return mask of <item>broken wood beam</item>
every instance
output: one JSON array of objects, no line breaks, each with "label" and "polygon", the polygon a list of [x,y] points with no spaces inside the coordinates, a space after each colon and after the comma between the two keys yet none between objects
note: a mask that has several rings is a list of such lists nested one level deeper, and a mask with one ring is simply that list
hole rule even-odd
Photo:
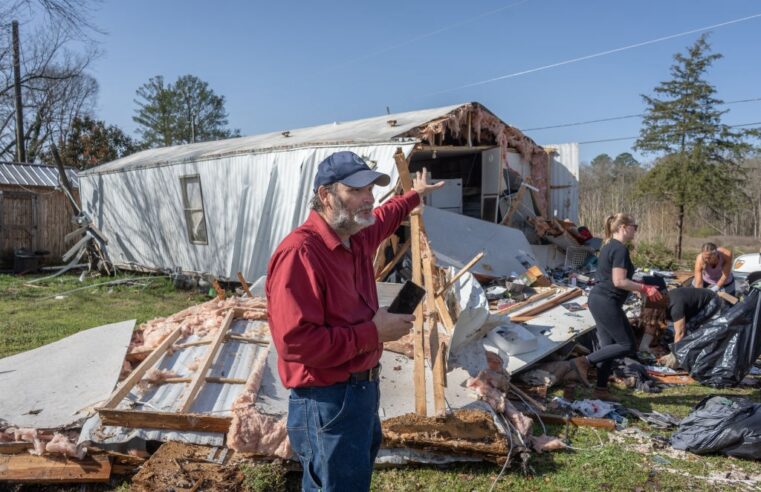
[{"label": "broken wood beam", "polygon": [[498,310],[493,314],[497,315],[501,315],[508,314],[523,308],[533,303],[551,296],[558,292],[555,290],[547,290],[547,291],[535,294],[523,301],[519,302]]},{"label": "broken wood beam", "polygon": [[720,291],[716,294],[725,301],[732,305],[735,305],[739,300],[738,298],[732,295],[725,292]]},{"label": "broken wood beam", "polygon": [[106,483],[110,481],[111,469],[110,459],[106,456],[100,455],[87,456],[81,460],[59,456],[35,456],[27,454],[0,456],[0,481],[7,482],[46,484],[53,483],[57,484],[72,483]]},{"label": "broken wood beam", "polygon": [[538,315],[555,307],[562,303],[582,295],[583,291],[578,287],[567,291],[536,306],[518,314],[510,317],[510,320],[514,322],[525,322],[529,321]]},{"label": "broken wood beam", "polygon": [[234,311],[230,310],[223,320],[220,328],[205,355],[202,363],[195,373],[179,411],[183,413],[189,411],[206,378],[206,374],[211,366],[223,343],[228,330],[233,322]]},{"label": "broken wood beam", "polygon": [[382,270],[376,275],[375,280],[378,281],[382,281],[393,269],[396,265],[406,253],[410,249],[411,241],[408,239],[398,250],[394,256],[389,262],[388,264],[384,266]]},{"label": "broken wood beam", "polygon": [[434,260],[432,251],[425,235],[421,233],[421,243],[422,253],[421,257],[424,283],[426,293],[425,297],[426,305],[426,315],[428,319],[430,361],[432,376],[434,408],[435,415],[442,416],[446,414],[446,406],[444,390],[446,383],[446,372],[444,368],[444,359],[438,335],[438,323],[436,322],[437,312],[435,300],[435,290],[433,270],[434,266]]},{"label": "broken wood beam", "polygon": [[253,298],[254,297],[250,290],[249,286],[241,272],[237,272],[237,277],[240,283],[242,288],[247,295],[251,298]]},{"label": "broken wood beam", "polygon": [[442,296],[436,296],[434,300],[435,302],[436,310],[449,336],[451,336],[453,332],[455,324],[445,300]]},{"label": "broken wood beam", "polygon": [[541,413],[537,416],[546,424],[558,424],[563,425],[569,423],[581,427],[589,427],[600,428],[608,430],[616,430],[616,423],[613,419],[567,416]]},{"label": "broken wood beam", "polygon": [[[423,316],[423,305],[419,303],[415,310],[415,320],[413,324],[413,339],[414,355],[413,376],[415,395],[415,410],[418,415],[427,416],[426,386],[425,381],[425,362]],[[420,238],[422,219],[420,214],[411,214],[410,219],[410,232],[412,263],[412,280],[419,285],[423,284],[422,271]],[[412,181],[409,171],[409,166],[402,150],[398,147],[394,157],[402,188],[406,192],[412,189]]]},{"label": "broken wood beam", "polygon": [[463,275],[468,271],[476,264],[485,256],[485,252],[481,251],[455,274],[450,280],[436,292],[436,296],[441,296],[445,292]]},{"label": "broken wood beam", "polygon": [[201,414],[147,411],[99,408],[97,410],[100,415],[103,425],[128,427],[129,428],[161,429],[166,430],[214,432],[219,433],[227,433],[232,419],[231,417],[223,417]]}]

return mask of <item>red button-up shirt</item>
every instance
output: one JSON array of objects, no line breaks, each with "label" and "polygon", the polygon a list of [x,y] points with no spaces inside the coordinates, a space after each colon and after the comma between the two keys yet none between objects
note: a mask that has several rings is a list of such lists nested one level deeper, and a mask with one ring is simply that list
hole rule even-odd
[{"label": "red button-up shirt", "polygon": [[401,196],[393,198],[373,211],[376,223],[350,237],[350,249],[345,247],[335,232],[318,213],[311,211],[307,220],[284,239],[271,257],[267,273],[266,287],[269,326],[278,355],[278,370],[282,382],[286,388],[317,386],[326,386],[347,380],[352,372],[364,371],[377,365],[382,353],[383,347],[372,319],[378,309],[378,301],[373,266],[374,253],[381,242],[398,228],[402,221],[420,202],[419,195],[413,190]]}]

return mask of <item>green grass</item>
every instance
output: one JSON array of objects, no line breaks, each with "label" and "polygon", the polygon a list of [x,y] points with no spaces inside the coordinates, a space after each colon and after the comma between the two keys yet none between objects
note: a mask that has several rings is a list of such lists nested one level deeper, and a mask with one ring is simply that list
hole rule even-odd
[{"label": "green grass", "polygon": [[[688,454],[675,454],[670,448],[641,450],[642,443],[618,433],[609,433],[588,428],[570,428],[570,442],[576,449],[530,456],[526,474],[516,462],[497,482],[495,490],[507,491],[606,490],[616,491],[719,490],[749,490],[739,485],[725,484],[714,485],[700,478],[715,473],[742,470],[749,474],[761,474],[759,463],[718,456],[705,457]],[[123,275],[116,279],[134,278],[137,283],[132,285],[101,286],[66,294],[63,299],[55,299],[59,293],[115,279],[99,277],[79,282],[77,276],[65,276],[38,287],[24,286],[32,278],[0,275],[0,357],[31,349],[88,328],[129,319],[136,319],[138,323],[160,316],[165,316],[208,299],[192,292],[176,291],[167,278]],[[373,476],[372,489],[376,491],[455,491],[488,490],[500,472],[500,467],[494,464],[480,463],[445,466],[415,466],[377,470]],[[748,389],[716,389],[695,385],[669,388],[658,394],[613,390],[616,395],[622,397],[624,405],[644,411],[656,410],[684,418],[703,397],[713,394],[744,395],[761,402],[761,392]],[[282,474],[270,466],[262,469],[247,466],[245,485],[250,490],[279,490],[283,485]],[[651,428],[646,424],[632,419],[630,426],[667,439],[671,433]],[[289,474],[285,489],[298,489],[299,477]],[[563,436],[564,429],[558,426],[548,426],[548,434]],[[576,397],[590,396],[580,390]]]},{"label": "green grass", "polygon": [[[78,276],[66,275],[30,287],[24,284],[37,277],[29,276],[18,277],[9,275],[0,275],[0,358],[27,350],[61,339],[82,330],[124,320],[136,319],[138,324],[159,316],[165,316],[208,299],[193,292],[175,290],[168,278],[121,274],[115,277],[95,277],[79,282]],[[113,280],[124,280],[132,278],[136,280],[135,284],[99,286],[81,290],[56,298],[60,293]]]}]

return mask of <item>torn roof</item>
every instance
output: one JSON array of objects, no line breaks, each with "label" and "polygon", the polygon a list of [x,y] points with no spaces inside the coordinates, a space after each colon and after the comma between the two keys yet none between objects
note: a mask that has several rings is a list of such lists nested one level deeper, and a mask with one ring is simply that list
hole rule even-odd
[{"label": "torn roof", "polygon": [[338,145],[357,145],[410,140],[417,140],[418,134],[417,129],[429,123],[444,119],[461,109],[470,108],[488,111],[478,103],[474,102],[429,109],[379,116],[346,122],[339,122],[299,129],[285,129],[275,132],[237,138],[145,150],[85,171],[82,175],[106,173],[204,160],[239,154],[260,153],[287,150],[302,147]]},{"label": "torn roof", "polygon": [[[14,185],[44,187],[55,187],[59,185],[58,174],[58,169],[54,166],[38,164],[7,162],[0,162],[0,185]],[[77,171],[72,168],[66,168],[66,174],[72,186],[78,189],[79,185]]]}]

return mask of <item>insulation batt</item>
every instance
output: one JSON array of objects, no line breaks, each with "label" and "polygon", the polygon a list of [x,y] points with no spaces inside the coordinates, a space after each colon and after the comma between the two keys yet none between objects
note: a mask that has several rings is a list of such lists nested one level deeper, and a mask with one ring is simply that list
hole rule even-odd
[{"label": "insulation batt", "polygon": [[233,404],[231,425],[228,432],[226,441],[229,447],[236,451],[253,453],[268,456],[275,456],[285,459],[291,456],[292,452],[288,438],[285,418],[277,418],[262,414],[255,408],[255,403],[262,379],[267,358],[267,350],[261,350],[258,355],[245,386],[244,390]]},{"label": "insulation batt", "polygon": [[543,435],[541,436],[531,436],[531,442],[533,449],[540,453],[544,451],[553,451],[563,449],[567,447],[565,443],[557,437]]},{"label": "insulation batt", "polygon": [[129,348],[129,352],[139,349],[152,349],[156,347],[179,327],[184,337],[194,334],[203,337],[214,333],[219,329],[224,316],[231,307],[240,311],[239,317],[251,320],[267,320],[266,300],[262,298],[248,298],[232,297],[221,301],[214,299],[198,305],[193,306],[165,318],[161,317],[146,322],[139,326],[133,335]]},{"label": "insulation batt", "polygon": [[66,436],[60,433],[55,433],[52,439],[45,447],[45,451],[48,453],[61,454],[81,460],[85,457],[87,450],[84,446],[79,447],[74,443],[69,440]]},{"label": "insulation batt", "polygon": [[504,373],[491,370],[480,371],[477,377],[468,379],[466,386],[474,391],[480,398],[486,402],[496,411],[505,415],[522,435],[526,435],[530,432],[532,424],[532,420],[528,417],[516,409],[509,401],[506,396],[507,383],[508,383],[507,377]]},{"label": "insulation batt", "polygon": [[141,382],[154,385],[162,384],[165,379],[177,377],[179,376],[173,371],[166,369],[161,369],[153,368],[147,371]]},{"label": "insulation batt", "polygon": [[[502,161],[507,162],[508,149],[515,149],[521,154],[522,158],[531,163],[531,174],[532,184],[540,189],[547,189],[548,184],[547,167],[549,157],[542,147],[525,135],[518,129],[505,124],[500,119],[478,104],[467,104],[456,109],[446,116],[433,121],[404,134],[404,136],[416,137],[425,141],[430,145],[441,145],[449,134],[452,140],[462,143],[466,142],[468,131],[468,114],[471,114],[471,134],[475,144],[485,143],[490,144],[495,143],[499,145]],[[546,208],[546,197],[541,192],[537,197],[539,201],[538,205],[542,211]]]}]

